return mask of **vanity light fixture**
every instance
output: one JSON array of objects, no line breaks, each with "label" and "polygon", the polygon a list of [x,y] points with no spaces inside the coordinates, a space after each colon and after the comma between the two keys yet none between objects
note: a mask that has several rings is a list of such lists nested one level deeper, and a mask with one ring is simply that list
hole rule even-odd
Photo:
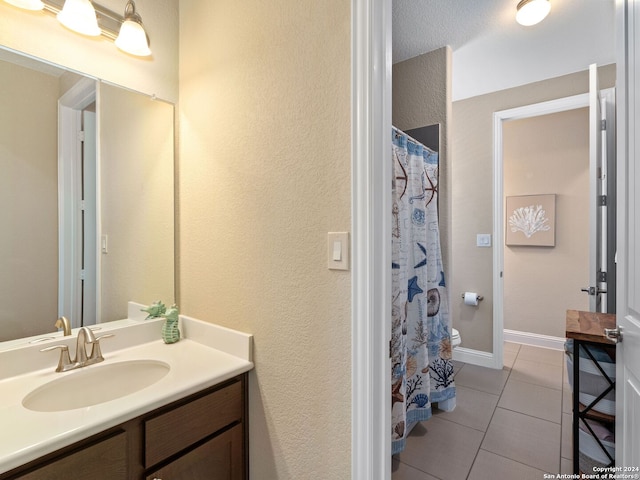
[{"label": "vanity light fixture", "polygon": [[97,36],[101,35],[113,40],[118,48],[130,54],[138,56],[147,56],[151,55],[148,36],[143,26],[141,17],[136,11],[134,0],[127,0],[124,17],[90,0],[4,0],[5,2],[17,7],[28,10],[42,10],[47,13],[55,15],[61,24],[74,31],[89,36]]},{"label": "vanity light fixture", "polygon": [[8,3],[17,7],[25,9],[34,11],[41,10],[45,7],[41,0],[4,0]]},{"label": "vanity light fixture", "polygon": [[124,14],[124,21],[121,26],[119,34],[115,42],[116,46],[123,51],[136,56],[149,56],[151,53],[148,36],[144,28],[140,15],[136,12],[134,0],[128,0]]},{"label": "vanity light fixture", "polygon": [[65,0],[64,6],[57,16],[58,21],[66,27],[80,34],[91,36],[99,36],[101,31],[97,21],[96,12],[90,0]]},{"label": "vanity light fixture", "polygon": [[548,14],[551,8],[550,0],[521,0],[517,6],[516,21],[523,26],[532,26],[542,21]]}]

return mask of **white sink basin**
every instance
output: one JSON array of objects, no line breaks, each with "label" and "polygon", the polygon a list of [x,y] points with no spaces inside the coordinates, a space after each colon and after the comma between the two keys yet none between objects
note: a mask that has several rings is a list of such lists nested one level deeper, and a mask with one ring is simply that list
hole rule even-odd
[{"label": "white sink basin", "polygon": [[22,402],[23,406],[30,410],[42,412],[58,412],[91,406],[113,400],[136,392],[157,382],[169,373],[170,367],[167,363],[153,360],[132,360],[113,363],[106,363],[82,368],[68,373],[37,388],[25,396]]}]

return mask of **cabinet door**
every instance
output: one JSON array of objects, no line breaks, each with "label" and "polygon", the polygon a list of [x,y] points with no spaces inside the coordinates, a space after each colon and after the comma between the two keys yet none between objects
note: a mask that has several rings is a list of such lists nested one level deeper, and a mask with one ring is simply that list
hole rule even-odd
[{"label": "cabinet door", "polygon": [[244,474],[242,424],[239,424],[210,440],[162,468],[147,476],[147,480],[243,480]]},{"label": "cabinet door", "polygon": [[118,480],[129,480],[127,474],[127,446],[126,433],[122,432],[112,437],[51,462],[24,475],[17,477],[21,480]]}]

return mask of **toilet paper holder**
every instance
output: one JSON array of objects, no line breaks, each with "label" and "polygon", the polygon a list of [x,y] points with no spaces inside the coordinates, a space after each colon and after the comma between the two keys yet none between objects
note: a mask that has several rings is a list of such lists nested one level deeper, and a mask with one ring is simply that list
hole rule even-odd
[{"label": "toilet paper holder", "polygon": [[[485,298],[482,295],[478,295],[477,298],[478,301],[481,301]],[[462,293],[461,296],[463,300],[465,297],[465,293]]]}]

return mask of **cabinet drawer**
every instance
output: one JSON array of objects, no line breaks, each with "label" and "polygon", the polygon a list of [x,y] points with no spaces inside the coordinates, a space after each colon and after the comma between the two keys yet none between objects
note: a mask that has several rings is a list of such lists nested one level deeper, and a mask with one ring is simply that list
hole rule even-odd
[{"label": "cabinet drawer", "polygon": [[241,421],[243,413],[243,399],[242,384],[239,380],[229,385],[167,412],[145,421],[144,425],[145,441],[145,466],[148,468],[236,421]]},{"label": "cabinet drawer", "polygon": [[21,476],[15,478],[22,480],[67,480],[71,479],[78,480],[128,480],[127,467],[127,434],[123,432],[112,437],[51,462],[44,466]]},{"label": "cabinet drawer", "polygon": [[180,480],[205,479],[219,479],[242,480],[244,476],[243,471],[243,448],[242,425],[237,425],[217,436],[147,476],[145,480],[159,480],[163,479]]}]

